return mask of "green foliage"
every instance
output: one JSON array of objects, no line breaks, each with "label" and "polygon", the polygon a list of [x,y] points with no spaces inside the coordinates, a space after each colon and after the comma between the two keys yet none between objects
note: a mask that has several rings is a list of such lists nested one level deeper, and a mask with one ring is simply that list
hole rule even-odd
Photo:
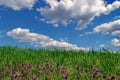
[{"label": "green foliage", "polygon": [[[119,52],[115,53],[112,52],[107,50],[96,51],[92,50],[87,52],[85,51],[76,51],[70,50],[70,51],[54,49],[56,50],[50,50],[36,49],[38,50],[28,48],[24,49],[16,47],[4,46],[5,47],[0,47],[0,80],[21,80],[23,79],[19,79],[20,76],[24,74],[24,76],[25,80],[60,80],[64,79],[69,80],[100,80],[104,79],[115,80],[111,78],[114,78],[115,76],[116,80],[120,80],[120,54]],[[32,65],[32,69],[30,66],[30,71],[29,69],[28,73],[23,72],[25,66],[29,66]],[[19,76],[19,77],[16,77],[16,79],[10,76],[16,72]],[[42,69],[40,70],[39,70],[35,67],[39,65],[38,64],[39,62]],[[51,71],[51,69],[55,69],[50,74],[46,74]],[[62,70],[64,71],[65,68],[65,73],[59,72]],[[53,67],[48,67],[48,63]],[[29,75],[33,76],[31,77],[26,77]],[[47,68],[47,70],[44,70],[44,68]],[[39,75],[39,71],[41,76],[37,76]],[[34,76],[37,79],[33,79]],[[11,67],[7,65],[10,64],[11,66]],[[47,78],[46,75],[49,75]],[[19,64],[20,63],[22,64]],[[22,67],[19,67],[20,66]],[[12,67],[14,68],[11,68]]]}]

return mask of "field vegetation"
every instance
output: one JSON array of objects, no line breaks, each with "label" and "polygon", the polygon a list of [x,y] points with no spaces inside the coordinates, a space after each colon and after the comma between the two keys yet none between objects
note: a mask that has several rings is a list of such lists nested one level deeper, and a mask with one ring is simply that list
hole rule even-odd
[{"label": "field vegetation", "polygon": [[25,48],[11,47],[7,46],[4,46],[0,47],[0,80],[120,80],[120,53],[118,52],[114,53],[114,52],[104,49],[97,51],[92,50],[85,52],[87,51],[78,51],[68,50],[70,51],[56,49],[54,50],[35,49]]}]

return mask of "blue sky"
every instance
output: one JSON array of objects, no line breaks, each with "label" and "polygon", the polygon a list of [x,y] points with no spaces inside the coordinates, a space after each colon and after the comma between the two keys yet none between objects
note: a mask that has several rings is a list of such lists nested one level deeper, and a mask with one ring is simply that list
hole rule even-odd
[{"label": "blue sky", "polygon": [[7,2],[10,0],[1,0],[0,3],[0,46],[7,45],[23,47],[42,48],[55,48],[76,49],[88,49],[90,48],[99,49],[102,47],[109,48],[115,50],[116,50],[120,49],[120,1],[118,0],[104,0],[106,1],[100,0],[93,0],[91,3],[90,0],[81,0],[81,2],[78,0],[72,0],[74,1],[68,0],[59,0],[61,1],[55,0],[32,0],[24,1],[26,0],[17,1],[13,1]]}]

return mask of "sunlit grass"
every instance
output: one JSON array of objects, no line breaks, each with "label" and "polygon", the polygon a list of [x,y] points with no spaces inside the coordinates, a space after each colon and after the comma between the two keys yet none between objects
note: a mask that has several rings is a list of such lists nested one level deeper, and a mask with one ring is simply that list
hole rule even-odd
[{"label": "sunlit grass", "polygon": [[0,79],[5,80],[46,80],[60,80],[64,79],[69,80],[102,80],[106,79],[112,80],[117,79],[115,80],[120,80],[120,55],[119,53],[115,53],[105,50],[107,51],[96,51],[92,50],[87,52],[83,51],[75,51],[57,50],[59,49],[53,50],[44,50],[38,49],[40,50],[29,49],[25,49],[14,47],[10,47],[6,46],[4,47],[0,47]]}]

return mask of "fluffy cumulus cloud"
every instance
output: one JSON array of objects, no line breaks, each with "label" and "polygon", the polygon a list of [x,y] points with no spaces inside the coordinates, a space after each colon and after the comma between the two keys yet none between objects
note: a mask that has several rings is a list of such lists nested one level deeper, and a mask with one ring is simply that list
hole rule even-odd
[{"label": "fluffy cumulus cloud", "polygon": [[31,9],[34,5],[36,1],[37,0],[0,0],[0,5],[7,7],[9,7],[13,9],[14,10],[19,10],[23,8],[26,8]]},{"label": "fluffy cumulus cloud", "polygon": [[116,47],[120,47],[120,39],[114,38],[116,39],[112,39],[111,41],[112,45],[114,45]]},{"label": "fluffy cumulus cloud", "polygon": [[93,32],[97,32],[108,33],[112,33],[114,35],[118,36],[120,33],[120,19],[118,20],[117,20],[107,23],[105,23],[95,27],[93,30]]},{"label": "fluffy cumulus cloud", "polygon": [[[93,32],[97,33],[100,32],[104,34],[110,34],[117,37],[120,37],[120,19],[107,23],[105,23],[95,27],[93,30]],[[117,39],[112,39],[111,41],[112,45],[117,46],[115,47],[120,47],[120,40],[116,38]]]},{"label": "fluffy cumulus cloud", "polygon": [[88,50],[88,48],[81,48],[77,47],[77,45],[72,44],[62,41],[58,41],[51,38],[47,36],[40,34],[30,32],[30,30],[28,29],[16,28],[18,29],[14,29],[8,32],[7,31],[7,35],[13,37],[15,39],[17,39],[21,41],[22,42],[28,42],[32,44],[41,48],[46,48],[50,49],[57,48],[69,50],[70,49],[77,50],[81,50],[79,49],[84,50]]},{"label": "fluffy cumulus cloud", "polygon": [[120,19],[107,23],[105,23],[95,27],[93,30],[94,33],[96,33],[100,32],[105,34],[109,34],[109,33],[113,35],[114,36],[120,36]]},{"label": "fluffy cumulus cloud", "polygon": [[96,17],[94,16],[99,16],[101,14],[108,14],[112,11],[119,8],[120,6],[120,1],[115,1],[111,4],[107,4],[104,0],[91,0],[93,1],[89,0],[44,0],[48,6],[42,7],[38,9],[37,9],[45,19],[44,21],[45,21],[50,24],[57,25],[60,23],[66,25],[69,23],[74,22],[78,23],[76,25],[77,30],[78,29],[82,29],[86,27],[87,27],[87,25],[91,23],[91,21]]},{"label": "fluffy cumulus cloud", "polygon": [[113,31],[112,34],[112,35],[117,36],[119,36],[120,38],[120,30],[115,30],[117,31]]}]

